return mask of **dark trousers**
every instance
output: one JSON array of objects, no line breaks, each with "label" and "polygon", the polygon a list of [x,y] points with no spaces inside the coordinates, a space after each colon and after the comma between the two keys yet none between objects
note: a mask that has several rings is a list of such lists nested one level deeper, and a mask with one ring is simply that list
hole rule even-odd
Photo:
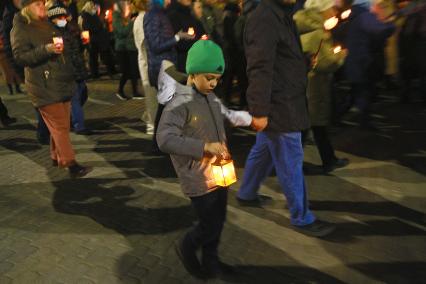
[{"label": "dark trousers", "polygon": [[352,83],[352,98],[354,102],[357,107],[361,112],[361,116],[360,121],[361,125],[365,125],[370,123],[371,105],[374,99],[375,95],[375,90],[373,82],[369,82],[365,83]]},{"label": "dark trousers", "polygon": [[38,109],[35,109],[38,123],[37,124],[37,138],[39,142],[43,144],[48,143],[49,143],[50,139],[50,132],[41,115]]},{"label": "dark trousers", "polygon": [[7,119],[8,117],[9,119],[8,112],[8,111],[6,107],[3,103],[0,97],[0,120],[3,121]]},{"label": "dark trousers", "polygon": [[132,90],[134,95],[138,93],[137,88],[137,81],[139,73],[138,68],[138,55],[136,51],[121,50],[123,51],[117,51],[117,54],[122,74],[120,80],[118,93],[123,93],[126,82],[130,79],[132,84]]},{"label": "dark trousers", "polygon": [[[328,131],[326,126],[312,126],[311,130],[313,134],[315,142],[321,158],[323,166],[327,166],[332,164],[337,158],[334,153],[334,149],[329,138],[329,136]],[[305,142],[305,134],[304,132],[303,138],[303,142]]]},{"label": "dark trousers", "polygon": [[161,117],[163,111],[165,107],[165,105],[159,104],[158,105],[157,111],[154,123],[154,130],[153,141],[153,145],[154,151],[159,151],[159,149],[156,138],[157,131],[158,127]]},{"label": "dark trousers", "polygon": [[109,76],[116,72],[115,71],[113,57],[110,48],[101,46],[99,43],[93,43],[90,45],[89,52],[89,64],[91,72],[92,77],[98,77],[99,75],[99,65],[98,61],[99,59],[99,55],[100,55],[102,62],[106,65]]},{"label": "dark trousers", "polygon": [[226,217],[227,207],[227,201],[228,189],[224,188],[220,188],[203,196],[191,198],[192,205],[199,220],[198,224],[191,229],[185,236],[183,242],[183,249],[186,250],[194,251],[200,248],[202,249],[202,263],[205,265],[215,265],[218,261],[218,248],[222,231]]}]

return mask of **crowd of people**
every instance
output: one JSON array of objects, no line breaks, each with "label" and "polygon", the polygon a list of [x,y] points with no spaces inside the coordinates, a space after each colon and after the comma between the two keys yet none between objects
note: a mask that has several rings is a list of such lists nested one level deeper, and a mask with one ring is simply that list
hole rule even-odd
[{"label": "crowd of people", "polygon": [[[108,2],[61,0],[9,0],[1,3],[0,67],[10,95],[22,92],[20,85],[23,81],[38,118],[37,137],[41,144],[50,144],[52,166],[68,169],[72,178],[85,177],[93,168],[77,163],[70,138],[71,127],[76,134],[87,135],[93,133],[85,126],[83,106],[88,97],[87,79],[96,80],[101,76],[99,58],[106,67],[106,74],[113,80],[118,68],[120,75],[116,96],[122,100],[145,98],[145,111],[143,115],[147,133],[153,135],[153,153],[166,153],[170,155],[185,195],[190,198],[200,222],[176,243],[176,251],[187,270],[196,277],[212,277],[233,270],[218,259],[218,246],[226,215],[227,185],[219,185],[213,176],[212,164],[230,159],[230,152],[226,143],[225,118],[236,126],[250,126],[257,132],[256,141],[249,153],[237,199],[240,206],[257,206],[267,203],[268,199],[258,193],[261,184],[274,168],[288,204],[293,229],[310,236],[323,237],[335,230],[335,225],[318,219],[309,208],[303,168],[303,148],[310,128],[321,158],[323,174],[348,165],[349,159],[337,157],[328,134],[328,128],[334,119],[353,106],[359,109],[359,125],[366,130],[376,130],[371,118],[371,105],[377,98],[377,86],[384,81],[386,88],[401,88],[401,101],[407,102],[418,92],[426,102],[426,6],[424,1],[360,0],[249,0],[222,2],[215,0],[141,0]],[[333,87],[340,82],[346,82],[351,88],[348,104],[341,109],[335,102]],[[16,122],[0,100],[1,123],[6,127]],[[132,97],[124,93],[125,83],[131,81]],[[198,249],[202,250],[201,262],[196,254]]]}]

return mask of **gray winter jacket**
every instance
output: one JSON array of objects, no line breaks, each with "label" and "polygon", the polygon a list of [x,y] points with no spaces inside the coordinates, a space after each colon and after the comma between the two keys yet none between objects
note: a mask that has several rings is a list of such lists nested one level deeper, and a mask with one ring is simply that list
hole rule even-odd
[{"label": "gray winter jacket", "polygon": [[226,143],[226,137],[224,125],[224,119],[226,118],[235,126],[246,126],[250,125],[252,118],[247,112],[241,111],[233,111],[226,108],[214,94],[205,95],[201,94],[191,87],[185,87],[179,89],[170,102],[168,102],[160,120],[157,135],[157,142],[161,151],[165,152],[170,154],[175,169],[179,178],[183,192],[186,196],[191,197],[202,196],[217,188],[212,172],[211,163],[215,161],[215,157],[208,157],[204,155],[204,143],[221,142]]}]

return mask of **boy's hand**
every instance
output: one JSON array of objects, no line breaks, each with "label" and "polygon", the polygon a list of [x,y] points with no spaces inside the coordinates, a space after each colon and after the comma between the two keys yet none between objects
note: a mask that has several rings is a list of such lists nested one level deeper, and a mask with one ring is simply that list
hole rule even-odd
[{"label": "boy's hand", "polygon": [[264,130],[267,127],[268,123],[268,117],[253,117],[251,125],[251,127],[255,130],[259,132]]},{"label": "boy's hand", "polygon": [[213,142],[215,143],[205,143],[204,147],[204,151],[205,153],[210,155],[219,157],[222,159],[230,159],[230,155],[228,150],[225,144],[217,142]]}]

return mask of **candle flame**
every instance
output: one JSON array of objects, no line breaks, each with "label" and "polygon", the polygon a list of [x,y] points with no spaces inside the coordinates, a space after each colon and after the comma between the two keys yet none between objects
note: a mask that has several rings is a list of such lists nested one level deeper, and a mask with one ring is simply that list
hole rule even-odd
[{"label": "candle flame", "polygon": [[191,27],[189,28],[187,33],[192,36],[193,35],[195,34],[194,28]]},{"label": "candle flame", "polygon": [[341,20],[342,18],[343,20],[348,18],[349,17],[351,13],[351,9],[347,9],[349,10],[344,10],[346,11],[342,12],[341,16]]},{"label": "candle flame", "polygon": [[340,52],[341,52],[342,48],[341,46],[337,46],[333,49],[334,53],[335,54],[336,54]]},{"label": "candle flame", "polygon": [[330,30],[336,27],[339,21],[340,20],[336,17],[334,16],[331,18],[327,19],[324,23],[324,27],[326,30]]}]

